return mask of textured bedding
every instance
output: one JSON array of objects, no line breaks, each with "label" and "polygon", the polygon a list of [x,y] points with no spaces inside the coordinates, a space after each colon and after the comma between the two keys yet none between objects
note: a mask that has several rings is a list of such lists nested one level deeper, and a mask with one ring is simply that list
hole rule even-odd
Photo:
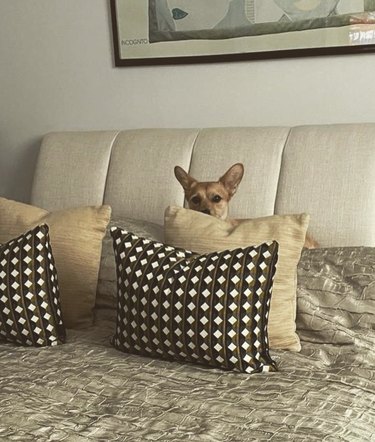
[{"label": "textured bedding", "polygon": [[85,331],[68,331],[67,343],[53,348],[23,348],[8,344],[0,344],[0,440],[37,441],[237,441],[341,441],[375,441],[375,249],[347,249],[324,249],[304,252],[298,269],[298,330],[302,343],[302,352],[270,351],[280,367],[277,373],[248,375],[124,354],[111,347],[109,341],[114,330],[113,309],[102,309],[97,312],[97,325]]}]

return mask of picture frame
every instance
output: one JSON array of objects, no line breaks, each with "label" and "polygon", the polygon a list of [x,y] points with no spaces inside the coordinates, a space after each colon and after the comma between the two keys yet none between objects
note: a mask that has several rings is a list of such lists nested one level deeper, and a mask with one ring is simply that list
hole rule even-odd
[{"label": "picture frame", "polygon": [[365,53],[375,51],[375,0],[197,0],[110,0],[115,66],[129,66],[218,62],[304,56],[347,54]]}]

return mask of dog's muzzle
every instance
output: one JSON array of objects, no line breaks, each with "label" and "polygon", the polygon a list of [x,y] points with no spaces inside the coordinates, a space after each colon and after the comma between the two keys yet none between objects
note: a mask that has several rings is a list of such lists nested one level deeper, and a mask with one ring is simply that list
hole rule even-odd
[{"label": "dog's muzzle", "polygon": [[203,209],[205,210],[201,210],[201,214],[202,213],[210,215],[210,210],[208,209]]}]

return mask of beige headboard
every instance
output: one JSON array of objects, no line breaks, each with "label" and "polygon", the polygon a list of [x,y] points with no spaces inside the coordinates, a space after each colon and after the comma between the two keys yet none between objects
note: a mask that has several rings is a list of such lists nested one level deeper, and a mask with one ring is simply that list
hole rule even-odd
[{"label": "beige headboard", "polygon": [[59,132],[46,135],[42,142],[32,189],[32,203],[51,211],[74,206],[108,204],[112,206],[113,217],[129,217],[148,220],[162,224],[164,209],[169,205],[184,205],[183,191],[173,174],[174,165],[179,165],[200,180],[217,180],[233,163],[242,162],[245,166],[245,176],[230,206],[230,217],[245,218],[279,214],[307,212],[311,214],[310,231],[322,246],[375,245],[375,124],[305,126],[297,127],[257,127],[190,129],[148,129],[117,131]]}]

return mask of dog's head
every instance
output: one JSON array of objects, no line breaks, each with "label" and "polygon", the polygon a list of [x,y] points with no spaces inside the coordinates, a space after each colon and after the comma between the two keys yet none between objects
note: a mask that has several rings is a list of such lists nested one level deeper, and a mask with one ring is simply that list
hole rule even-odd
[{"label": "dog's head", "polygon": [[235,193],[242,179],[244,171],[244,166],[240,163],[236,163],[228,169],[226,173],[215,182],[200,182],[194,178],[177,165],[173,170],[177,179],[183,187],[188,205],[190,209],[202,212],[224,220],[228,218],[228,204],[230,200]]}]

